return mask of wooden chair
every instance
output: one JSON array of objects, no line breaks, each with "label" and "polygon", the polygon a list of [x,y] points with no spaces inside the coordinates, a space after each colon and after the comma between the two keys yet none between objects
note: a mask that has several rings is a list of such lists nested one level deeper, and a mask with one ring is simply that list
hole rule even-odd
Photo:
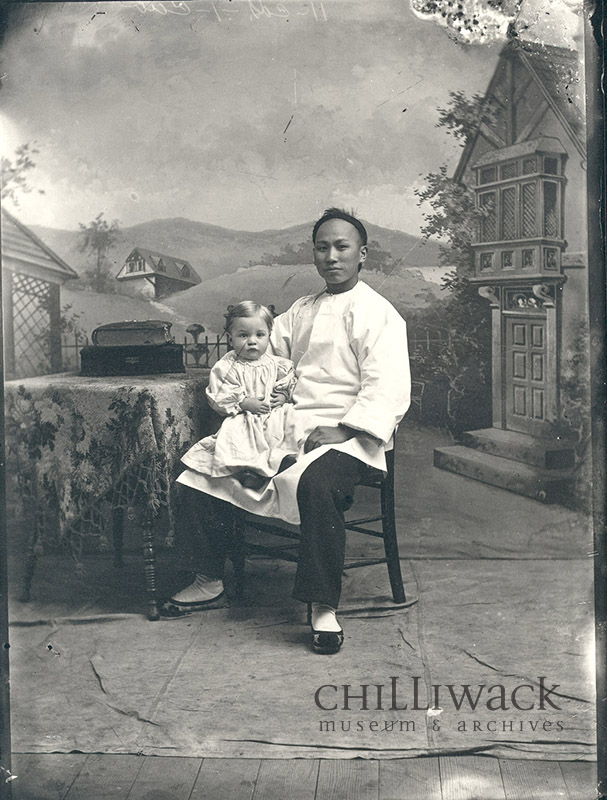
[{"label": "wooden chair", "polygon": [[[385,478],[381,471],[369,467],[365,476],[359,485],[379,490],[379,512],[365,517],[346,520],[345,529],[383,539],[385,557],[365,559],[347,563],[346,568],[356,568],[381,563],[387,564],[392,594],[395,603],[402,604],[406,602],[399,557],[395,516],[394,489],[394,449],[386,452],[387,472]],[[279,520],[266,519],[243,511],[237,511],[235,518],[234,540],[231,557],[237,589],[241,591],[244,584],[244,564],[247,555],[257,554],[272,558],[297,562],[298,543],[301,537],[298,526],[289,525]],[[292,542],[278,545],[262,544],[248,540],[245,534],[247,527],[284,539]],[[378,522],[382,523],[380,532],[369,526]]]}]

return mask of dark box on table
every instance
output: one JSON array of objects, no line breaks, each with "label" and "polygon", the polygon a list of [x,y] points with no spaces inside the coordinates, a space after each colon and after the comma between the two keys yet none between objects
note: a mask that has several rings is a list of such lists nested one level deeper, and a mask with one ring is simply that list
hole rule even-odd
[{"label": "dark box on table", "polygon": [[98,327],[92,334],[93,345],[81,349],[81,376],[109,376],[184,373],[183,346],[174,342],[174,338],[170,334],[171,323],[155,320],[112,323]]}]

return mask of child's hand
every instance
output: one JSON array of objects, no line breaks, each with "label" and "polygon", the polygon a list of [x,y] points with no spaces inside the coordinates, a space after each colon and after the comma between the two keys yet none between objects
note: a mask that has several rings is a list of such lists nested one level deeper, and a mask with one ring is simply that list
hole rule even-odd
[{"label": "child's hand", "polygon": [[240,406],[243,411],[247,411],[258,414],[270,413],[270,405],[261,399],[249,397],[240,402]]}]

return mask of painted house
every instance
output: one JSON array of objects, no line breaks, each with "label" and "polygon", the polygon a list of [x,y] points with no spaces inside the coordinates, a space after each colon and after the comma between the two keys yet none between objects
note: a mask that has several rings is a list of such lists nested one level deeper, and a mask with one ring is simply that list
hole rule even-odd
[{"label": "painted house", "polygon": [[124,291],[131,296],[151,300],[159,299],[178,292],[183,291],[201,282],[199,276],[188,261],[136,246],[131,252],[116,277],[121,283]]},{"label": "painted house", "polygon": [[574,94],[580,84],[578,54],[562,48],[543,46],[514,39],[504,47],[485,97],[496,110],[494,121],[481,124],[464,150],[454,178],[475,189],[477,209],[482,212],[474,245],[474,282],[492,309],[492,428],[467,433],[465,445],[435,450],[435,465],[539,499],[556,499],[571,481],[575,462],[574,431],[567,431],[567,402],[561,377],[579,353],[588,316],[587,238],[585,134],[580,100]]},{"label": "painted house", "polygon": [[5,375],[8,380],[29,377],[62,371],[60,287],[68,280],[78,278],[78,274],[27,227],[3,208],[1,213],[2,225],[2,291],[3,313],[3,348]]}]

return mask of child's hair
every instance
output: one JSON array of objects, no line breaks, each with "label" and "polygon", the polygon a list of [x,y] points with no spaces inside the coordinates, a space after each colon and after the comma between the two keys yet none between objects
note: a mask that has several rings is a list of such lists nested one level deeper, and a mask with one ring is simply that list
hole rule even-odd
[{"label": "child's hair", "polygon": [[257,316],[261,318],[266,325],[270,334],[272,330],[274,319],[272,312],[266,307],[260,304],[250,300],[245,300],[233,306],[229,307],[226,316],[225,330],[229,333],[231,327],[236,319],[253,317]]}]

